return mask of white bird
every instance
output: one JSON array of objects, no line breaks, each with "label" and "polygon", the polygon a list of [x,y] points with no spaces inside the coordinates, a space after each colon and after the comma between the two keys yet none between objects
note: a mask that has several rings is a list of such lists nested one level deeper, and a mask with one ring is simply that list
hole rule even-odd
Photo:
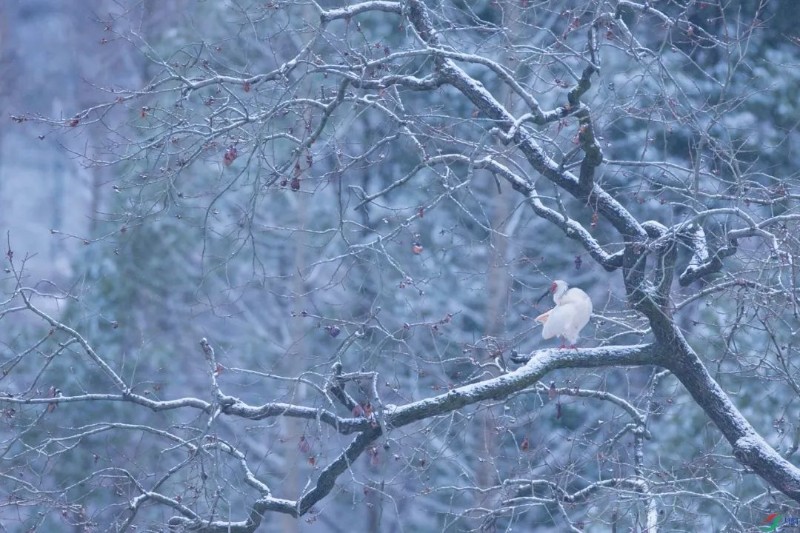
[{"label": "white bird", "polygon": [[[546,296],[548,292],[552,293],[555,307],[537,317],[536,321],[543,324],[542,335],[545,340],[557,336],[562,338],[570,343],[570,347],[574,348],[580,332],[588,323],[593,309],[590,297],[582,290],[578,288],[572,288],[568,290],[568,284],[562,280],[555,280],[550,288],[542,297]],[[567,346],[562,343],[562,348]]]}]

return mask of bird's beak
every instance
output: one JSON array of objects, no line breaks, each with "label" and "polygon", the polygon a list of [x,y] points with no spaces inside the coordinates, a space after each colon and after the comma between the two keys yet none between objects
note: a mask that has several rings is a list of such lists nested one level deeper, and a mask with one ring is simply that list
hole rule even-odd
[{"label": "bird's beak", "polygon": [[544,299],[547,295],[551,293],[550,289],[548,289],[536,300],[536,304],[540,303],[542,299]]}]

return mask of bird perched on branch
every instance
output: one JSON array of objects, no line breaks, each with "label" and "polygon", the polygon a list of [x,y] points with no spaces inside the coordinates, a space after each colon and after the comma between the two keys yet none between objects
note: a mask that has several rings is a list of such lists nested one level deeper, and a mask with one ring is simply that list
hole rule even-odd
[{"label": "bird perched on branch", "polygon": [[[555,280],[549,290],[545,292],[539,300],[545,297],[548,293],[552,293],[555,307],[538,316],[535,320],[543,325],[542,334],[544,340],[557,336],[569,342],[571,348],[575,348],[579,333],[588,324],[592,310],[592,303],[590,297],[582,290],[578,288],[568,289],[568,284],[562,280]],[[560,347],[565,348],[565,343]]]}]

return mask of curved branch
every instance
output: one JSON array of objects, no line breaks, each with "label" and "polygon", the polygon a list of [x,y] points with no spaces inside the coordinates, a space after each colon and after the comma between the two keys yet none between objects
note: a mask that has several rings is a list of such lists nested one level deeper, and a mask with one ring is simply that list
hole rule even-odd
[{"label": "curved branch", "polygon": [[480,382],[454,388],[447,393],[401,406],[386,406],[386,428],[398,428],[434,416],[444,414],[481,401],[506,397],[511,394],[532,386],[553,370],[564,368],[591,368],[611,366],[661,365],[661,351],[657,350],[654,344],[621,346],[569,350],[551,349],[534,352],[525,366],[507,374]]},{"label": "curved branch", "polygon": [[365,418],[345,418],[339,417],[327,410],[300,406],[276,402],[265,404],[261,406],[250,406],[235,398],[234,403],[224,406],[222,410],[224,414],[236,416],[252,420],[259,420],[279,416],[284,416],[310,420],[319,420],[333,427],[342,434],[349,434],[369,428],[370,424]]},{"label": "curved branch", "polygon": [[394,13],[398,15],[402,13],[402,4],[399,2],[383,1],[379,0],[374,0],[352,5],[342,8],[326,10],[320,14],[321,23],[325,24],[333,20],[342,19],[348,20],[354,16],[363,13],[371,11],[378,11]]},{"label": "curved branch", "polygon": [[737,250],[737,241],[732,238],[729,246],[718,249],[713,255],[709,254],[707,239],[705,232],[700,224],[693,223],[678,231],[680,236],[687,242],[692,250],[692,258],[684,271],[680,274],[678,279],[681,286],[686,286],[703,277],[721,270],[723,265],[722,259],[735,254]]},{"label": "curved branch", "polygon": [[671,353],[663,353],[660,358],[666,367],[677,377],[699,405],[719,429],[731,445],[735,456],[742,464],[751,468],[763,479],[795,501],[800,503],[800,469],[785,459],[762,438],[740,412],[713,378],[697,355],[688,344],[678,328],[670,322],[670,341],[660,345],[668,348]]},{"label": "curved branch", "polygon": [[537,215],[551,222],[563,230],[566,236],[581,243],[593,259],[601,265],[606,271],[613,271],[621,266],[621,255],[613,255],[605,252],[595,238],[578,222],[556,211],[545,206],[539,199],[533,185],[513,172],[507,167],[489,158],[475,162],[475,168],[485,168],[501,176],[509,182],[515,190],[525,194],[528,203]]},{"label": "curved branch", "polygon": [[[617,201],[597,184],[593,184],[590,190],[584,190],[575,175],[560,168],[558,164],[548,156],[542,148],[526,130],[520,128],[514,137],[514,141],[534,169],[545,177],[577,198],[586,201],[605,217],[623,235],[637,241],[645,241],[646,233],[634,216]],[[457,89],[482,112],[495,121],[507,132],[515,122],[514,118],[484,86],[480,81],[474,79],[447,57],[440,55],[437,58],[437,68],[444,80]],[[440,46],[438,35],[431,21],[425,4],[420,0],[409,0],[407,16],[418,35],[427,45],[435,48]]]}]

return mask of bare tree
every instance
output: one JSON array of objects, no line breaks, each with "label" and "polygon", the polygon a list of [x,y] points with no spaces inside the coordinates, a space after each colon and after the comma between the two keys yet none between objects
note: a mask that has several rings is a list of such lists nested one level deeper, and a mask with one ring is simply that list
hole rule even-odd
[{"label": "bare tree", "polygon": [[[793,463],[800,438],[795,337],[798,325],[796,173],[784,151],[797,136],[788,125],[772,128],[759,109],[789,105],[772,76],[797,69],[764,51],[797,50],[794,41],[769,33],[774,7],[752,1],[500,0],[482,3],[372,0],[337,5],[312,1],[196,6],[187,23],[160,39],[104,21],[114,43],[135,45],[150,60],[145,87],[109,87],[109,99],[64,120],[18,113],[14,119],[69,136],[104,127],[104,144],[81,154],[89,165],[110,166],[113,197],[98,214],[97,235],[74,237],[87,246],[83,283],[67,288],[27,279],[24,252],[11,236],[6,252],[7,294],[0,315],[6,324],[2,367],[4,518],[33,528],[63,521],[89,529],[173,528],[206,531],[253,531],[286,515],[282,531],[319,521],[332,531],[348,531],[353,508],[369,530],[570,530],[745,529],[800,502],[800,471]],[[595,299],[592,326],[578,349],[559,349],[541,340],[532,320],[539,295],[557,277],[581,286]]]}]

